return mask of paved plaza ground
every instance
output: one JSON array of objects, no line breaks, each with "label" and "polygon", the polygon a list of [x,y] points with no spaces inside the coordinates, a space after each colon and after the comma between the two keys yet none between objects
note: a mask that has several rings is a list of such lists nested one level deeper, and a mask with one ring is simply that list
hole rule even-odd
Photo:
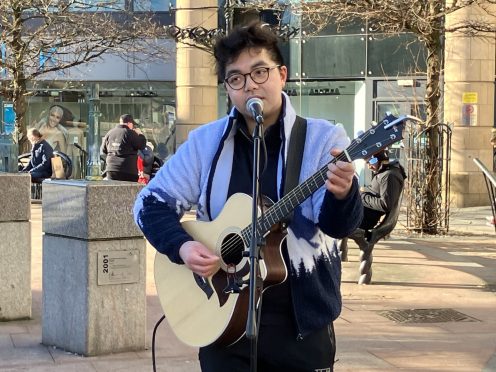
[{"label": "paved plaza ground", "polygon": [[[451,210],[449,235],[443,237],[409,236],[404,229],[404,221],[400,220],[390,239],[378,243],[374,250],[373,276],[371,285],[357,285],[358,271],[358,248],[350,242],[349,261],[343,263],[343,312],[335,324],[338,343],[336,371],[496,371],[496,234],[493,228],[486,226],[485,217],[490,215],[490,206]],[[84,357],[41,344],[41,264],[42,256],[41,205],[32,204],[32,276],[33,316],[31,320],[0,323],[0,371],[72,371],[76,372],[97,371],[152,371],[151,338],[153,327],[162,314],[153,279],[154,248],[147,247],[147,330],[148,350],[93,357]],[[176,372],[199,371],[196,349],[181,345],[164,321],[158,330],[156,351],[158,371]]]}]

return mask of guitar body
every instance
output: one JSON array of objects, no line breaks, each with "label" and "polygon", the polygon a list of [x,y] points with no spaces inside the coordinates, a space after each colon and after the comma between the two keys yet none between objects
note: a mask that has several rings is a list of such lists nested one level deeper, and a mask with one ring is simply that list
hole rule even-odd
[{"label": "guitar body", "polygon": [[[248,243],[242,236],[242,230],[251,224],[252,197],[244,194],[234,194],[226,203],[218,218],[211,222],[187,221],[181,225],[196,240],[201,242],[221,258],[221,268],[213,277],[203,278],[191,272],[186,266],[173,263],[165,255],[157,253],[155,257],[154,273],[157,292],[165,315],[169,324],[178,338],[188,345],[198,347],[207,345],[217,341],[226,344],[234,343],[245,333],[249,295],[249,286],[245,283],[240,285],[240,293],[226,293],[225,289],[231,277],[227,273],[228,268],[236,268],[237,278],[247,281],[249,277],[249,260],[241,254]],[[274,232],[267,237],[267,244],[261,252],[263,258],[260,262],[261,275],[264,280],[264,288],[283,282],[287,276],[287,270],[281,254],[281,244],[285,234]]]}]

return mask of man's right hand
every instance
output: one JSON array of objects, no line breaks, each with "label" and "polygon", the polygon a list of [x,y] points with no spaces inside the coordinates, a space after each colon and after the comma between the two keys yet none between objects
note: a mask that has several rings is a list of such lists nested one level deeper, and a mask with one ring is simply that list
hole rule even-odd
[{"label": "man's right hand", "polygon": [[181,258],[189,269],[195,273],[203,277],[208,277],[213,275],[220,268],[220,258],[214,254],[205,246],[201,243],[196,241],[187,241],[180,247],[179,254]]}]

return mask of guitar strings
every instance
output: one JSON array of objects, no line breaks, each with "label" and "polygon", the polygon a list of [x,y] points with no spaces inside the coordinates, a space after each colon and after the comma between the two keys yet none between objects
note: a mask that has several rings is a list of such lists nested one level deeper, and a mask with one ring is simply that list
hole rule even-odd
[{"label": "guitar strings", "polygon": [[[297,194],[303,186],[308,186],[309,191],[312,191],[308,184],[311,181],[316,183],[315,177],[319,176],[323,179],[322,173],[326,174],[328,165],[336,163],[338,161],[348,161],[348,156],[343,151],[301,184],[296,187],[287,194],[265,212],[264,220],[260,216],[257,220],[256,225],[257,234],[264,234],[275,222],[274,220],[268,228],[264,229],[260,226],[263,221],[267,221],[272,216],[274,209],[277,213],[277,210],[282,211],[281,207],[277,207],[278,203],[282,205],[286,202],[294,200],[295,196],[297,201]],[[239,240],[236,236],[229,238],[221,247],[221,255],[227,255],[232,253],[240,247]],[[366,132],[360,137],[354,139],[350,145],[345,149],[349,153],[359,148],[362,142],[369,137],[372,136],[379,127],[375,127],[374,130],[371,129]],[[240,231],[241,238],[243,242],[248,241],[247,231],[251,229],[251,224]],[[323,185],[321,183],[309,196]],[[292,210],[295,208],[291,203]],[[360,138],[360,142],[356,140]]]},{"label": "guitar strings", "polygon": [[[348,159],[345,153],[343,152],[338,155],[313,175],[297,187],[292,190],[287,194],[278,202],[265,213],[265,220],[268,220],[269,215],[272,215],[272,211],[277,209],[277,204],[284,204],[284,199],[290,201],[301,188],[301,186],[307,184],[310,180],[315,181],[315,177],[319,175],[324,171],[327,172],[328,165],[337,161],[347,161]],[[221,254],[232,254],[239,246],[237,237],[233,237],[228,240],[225,243],[221,248]],[[355,150],[361,143],[361,142],[374,133],[370,129],[360,138],[360,142],[354,139],[350,145],[345,149],[349,152]],[[239,232],[243,241],[248,241],[246,231],[251,229],[251,224]],[[263,220],[260,218],[257,219],[257,233],[261,234],[266,231],[259,231],[260,224]],[[317,189],[321,187],[321,184]],[[280,206],[278,210],[281,210]],[[273,225],[273,222],[269,227]]]}]

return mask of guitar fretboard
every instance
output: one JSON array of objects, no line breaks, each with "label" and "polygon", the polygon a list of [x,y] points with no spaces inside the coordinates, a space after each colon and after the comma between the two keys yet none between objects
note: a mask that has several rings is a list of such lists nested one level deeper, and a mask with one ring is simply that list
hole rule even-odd
[{"label": "guitar fretboard", "polygon": [[[269,231],[271,227],[282,220],[292,212],[296,207],[302,203],[322,186],[323,186],[327,178],[328,165],[334,163],[338,160],[346,160],[344,155],[340,154],[323,167],[313,175],[289,192],[281,199],[266,211],[263,213],[265,214],[257,219],[257,236],[263,236]],[[250,242],[252,224],[242,230],[240,234],[245,242]]]},{"label": "guitar fretboard", "polygon": [[[389,115],[382,122],[377,125],[353,140],[348,148],[339,155],[334,158],[317,172],[292,190],[266,211],[262,216],[257,218],[256,227],[257,236],[264,236],[270,229],[274,225],[282,220],[316,191],[323,186],[327,178],[328,165],[340,160],[345,161],[352,161],[358,159],[364,159],[376,153],[385,147],[402,139],[403,121],[407,119],[405,115],[399,118]],[[250,224],[239,233],[245,243],[249,242],[251,238],[252,225]]]}]

